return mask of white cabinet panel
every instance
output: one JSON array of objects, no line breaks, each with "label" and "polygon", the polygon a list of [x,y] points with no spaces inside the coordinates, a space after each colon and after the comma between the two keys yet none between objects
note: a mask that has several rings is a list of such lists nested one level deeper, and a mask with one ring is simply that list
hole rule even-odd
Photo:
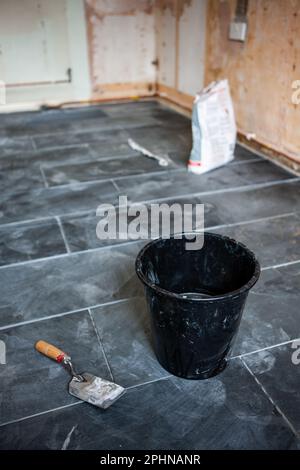
[{"label": "white cabinet panel", "polygon": [[0,0],[0,78],[8,85],[21,85],[68,80],[67,70],[70,66],[68,36],[68,30],[65,0]]}]

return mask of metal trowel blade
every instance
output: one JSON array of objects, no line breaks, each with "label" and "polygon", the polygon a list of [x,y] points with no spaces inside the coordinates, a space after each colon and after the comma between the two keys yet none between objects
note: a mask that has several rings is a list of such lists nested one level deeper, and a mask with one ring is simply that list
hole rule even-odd
[{"label": "metal trowel blade", "polygon": [[98,377],[88,373],[84,373],[80,375],[86,380],[84,382],[80,382],[79,380],[74,377],[69,384],[69,393],[74,396],[80,399],[103,409],[106,409],[110,406],[119,398],[124,394],[125,390],[124,388],[114,383]]}]

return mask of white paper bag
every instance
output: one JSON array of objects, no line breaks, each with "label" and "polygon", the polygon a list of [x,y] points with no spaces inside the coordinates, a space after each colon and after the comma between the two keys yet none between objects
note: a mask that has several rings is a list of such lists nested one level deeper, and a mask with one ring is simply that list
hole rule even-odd
[{"label": "white paper bag", "polygon": [[236,140],[236,126],[232,101],[227,80],[222,80],[217,82],[212,83],[196,95],[193,107],[192,123],[193,145],[188,164],[188,170],[197,174],[201,174],[227,163],[234,158],[234,151]]}]

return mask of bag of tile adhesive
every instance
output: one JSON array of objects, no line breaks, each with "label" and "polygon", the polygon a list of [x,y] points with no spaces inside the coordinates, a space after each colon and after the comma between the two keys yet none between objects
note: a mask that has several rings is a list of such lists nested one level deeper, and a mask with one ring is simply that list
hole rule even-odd
[{"label": "bag of tile adhesive", "polygon": [[188,170],[197,174],[201,174],[223,165],[233,160],[236,140],[236,126],[232,102],[227,79],[211,83],[211,84],[196,95],[193,106],[192,123],[193,145],[188,164]]}]

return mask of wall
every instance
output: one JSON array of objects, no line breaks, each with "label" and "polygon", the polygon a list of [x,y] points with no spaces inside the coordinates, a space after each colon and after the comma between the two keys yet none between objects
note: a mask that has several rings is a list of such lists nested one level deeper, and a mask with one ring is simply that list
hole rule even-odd
[{"label": "wall", "polygon": [[155,63],[156,55],[154,0],[85,0],[85,4],[89,49],[90,71],[92,91],[92,97],[98,99],[119,98],[137,95],[150,95],[155,93],[156,71]]},{"label": "wall", "polygon": [[163,96],[171,98],[181,104],[191,107],[193,96],[203,86],[204,72],[206,0],[85,0],[89,50],[90,70],[92,89],[92,97],[98,99],[120,98],[137,95],[142,96],[153,95],[157,91]]},{"label": "wall", "polygon": [[209,0],[207,31],[206,68],[205,83],[217,79],[227,77],[230,83],[235,109],[238,128],[242,134],[254,133],[258,144],[270,149],[270,155],[281,154],[300,163],[300,105],[292,104],[292,82],[300,77],[300,36],[299,32],[300,10],[300,0],[249,0],[248,23],[249,21],[248,37],[246,43],[239,43],[228,40],[228,27],[230,19],[234,16],[235,0]]},{"label": "wall", "polygon": [[[137,96],[150,96],[157,93],[191,109],[194,93],[203,87],[205,31],[206,0],[52,0],[3,0],[0,22],[0,47],[3,42],[4,56],[0,54],[0,76],[1,74],[1,60],[6,59],[5,70],[11,69],[18,80],[27,83],[9,88],[7,93],[8,103],[6,107],[1,106],[1,111],[23,107],[28,108],[37,107],[44,103],[52,104],[69,101],[103,99],[131,98]],[[66,71],[69,67],[72,72],[72,82],[68,83]],[[19,58],[12,60],[13,54]]]},{"label": "wall", "polygon": [[[1,105],[1,112],[17,109],[32,109],[45,102],[53,104],[65,101],[82,100],[88,99],[90,95],[90,89],[85,21],[83,0],[21,0],[1,0],[0,33],[0,79],[7,83],[6,94],[6,105]],[[67,68],[72,70],[72,82],[68,81]]]},{"label": "wall", "polygon": [[165,96],[179,103],[186,107],[191,108],[195,93],[203,87],[204,78],[205,56],[206,7],[206,0],[157,0],[156,5],[157,45],[157,54],[159,63],[158,78],[158,90],[161,96]]}]

